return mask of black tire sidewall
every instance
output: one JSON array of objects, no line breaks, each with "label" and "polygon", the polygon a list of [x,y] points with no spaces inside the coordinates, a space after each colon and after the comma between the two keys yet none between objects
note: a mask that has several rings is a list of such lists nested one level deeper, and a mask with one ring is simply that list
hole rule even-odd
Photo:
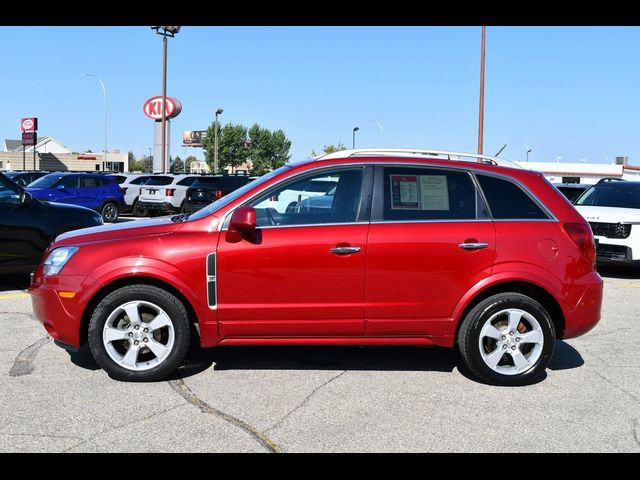
[{"label": "black tire sidewall", "polygon": [[[469,312],[461,327],[458,340],[461,355],[466,365],[480,380],[493,385],[524,385],[532,383],[544,374],[545,370],[553,355],[555,344],[555,330],[550,316],[543,306],[532,298],[516,293],[503,293],[488,298],[480,303]],[[523,310],[532,315],[539,323],[544,336],[544,343],[542,353],[533,366],[525,372],[514,375],[504,375],[496,372],[486,365],[480,354],[479,335],[487,319],[496,313],[509,308],[515,308]]]},{"label": "black tire sidewall", "polygon": [[[155,381],[160,380],[173,372],[181,365],[188,350],[190,341],[190,328],[188,314],[183,304],[171,293],[161,288],[145,285],[133,285],[118,289],[105,297],[94,310],[89,323],[88,337],[91,353],[98,364],[113,378],[126,381]],[[130,301],[147,301],[156,305],[164,310],[172,322],[174,331],[174,344],[172,350],[166,359],[159,365],[147,370],[139,371],[134,371],[123,368],[112,359],[107,352],[102,339],[104,326],[109,315],[118,307]]]},{"label": "black tire sidewall", "polygon": [[[102,206],[101,211],[101,215],[103,219],[104,222],[108,222],[111,223],[116,221],[119,215],[119,209],[117,205],[115,203],[111,202],[107,202]],[[116,210],[115,218],[109,220],[105,218],[105,209],[109,206],[113,206]]]}]

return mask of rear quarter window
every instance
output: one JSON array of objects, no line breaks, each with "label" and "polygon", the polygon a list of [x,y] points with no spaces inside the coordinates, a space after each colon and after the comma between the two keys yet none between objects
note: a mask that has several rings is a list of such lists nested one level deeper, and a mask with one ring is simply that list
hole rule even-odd
[{"label": "rear quarter window", "polygon": [[514,183],[508,180],[486,175],[476,175],[486,198],[492,215],[494,219],[515,220],[548,219],[550,218],[527,193]]}]

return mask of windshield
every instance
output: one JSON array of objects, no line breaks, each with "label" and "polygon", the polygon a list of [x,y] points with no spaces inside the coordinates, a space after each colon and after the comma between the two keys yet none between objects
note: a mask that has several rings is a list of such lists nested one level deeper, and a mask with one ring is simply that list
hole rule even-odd
[{"label": "windshield", "polygon": [[50,174],[42,177],[29,184],[29,188],[33,187],[36,188],[51,188],[58,180],[64,176],[60,174]]},{"label": "windshield", "polygon": [[595,206],[609,207],[630,208],[640,209],[640,184],[630,184],[623,182],[610,182],[612,183],[598,184],[593,186],[580,197],[575,203],[576,205]]},{"label": "windshield", "polygon": [[277,169],[262,176],[255,180],[244,185],[244,186],[217,200],[206,207],[197,211],[189,216],[189,220],[195,220],[203,218],[232,202],[254,188],[259,189],[260,186],[270,179],[278,175],[284,171],[292,167],[285,165]]}]

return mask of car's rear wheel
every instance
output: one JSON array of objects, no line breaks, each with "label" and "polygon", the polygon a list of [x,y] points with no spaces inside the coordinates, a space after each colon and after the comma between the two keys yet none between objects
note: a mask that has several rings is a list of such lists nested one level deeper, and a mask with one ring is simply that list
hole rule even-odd
[{"label": "car's rear wheel", "polygon": [[479,380],[487,383],[501,385],[522,385],[532,383],[542,376],[553,354],[555,339],[555,332],[552,320],[548,313],[540,303],[529,297],[515,292],[496,294],[484,300],[474,307],[463,320],[458,337],[458,345],[464,363]]},{"label": "car's rear wheel", "polygon": [[90,320],[88,333],[91,352],[98,364],[114,379],[129,381],[153,381],[162,379],[176,370],[182,363],[189,347],[190,335],[189,318],[185,307],[179,299],[164,289],[146,285],[125,286],[106,296],[95,309]]},{"label": "car's rear wheel", "polygon": [[104,204],[101,210],[101,214],[104,222],[114,222],[117,220],[119,213],[119,209],[117,204],[110,202]]},{"label": "car's rear wheel", "polygon": [[147,211],[145,207],[140,205],[138,200],[136,200],[133,205],[132,211],[133,215],[138,217],[142,217],[147,215]]}]

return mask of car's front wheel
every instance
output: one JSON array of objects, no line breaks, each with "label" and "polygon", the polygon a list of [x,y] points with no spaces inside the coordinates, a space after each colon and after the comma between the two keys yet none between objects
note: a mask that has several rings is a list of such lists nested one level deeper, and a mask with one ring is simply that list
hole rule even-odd
[{"label": "car's front wheel", "polygon": [[530,297],[514,292],[508,292],[495,295],[483,300],[470,311],[463,321],[458,334],[458,345],[463,361],[470,371],[480,380],[487,383],[499,385],[519,385],[530,384],[542,376],[553,354],[555,339],[555,331],[550,315],[540,303]]},{"label": "car's front wheel", "polygon": [[134,285],[120,288],[105,297],[98,305],[91,316],[88,333],[90,349],[97,363],[114,379],[129,381],[153,381],[162,379],[177,369],[183,361],[189,347],[190,335],[189,318],[185,307],[179,299],[166,290],[148,285]]}]

